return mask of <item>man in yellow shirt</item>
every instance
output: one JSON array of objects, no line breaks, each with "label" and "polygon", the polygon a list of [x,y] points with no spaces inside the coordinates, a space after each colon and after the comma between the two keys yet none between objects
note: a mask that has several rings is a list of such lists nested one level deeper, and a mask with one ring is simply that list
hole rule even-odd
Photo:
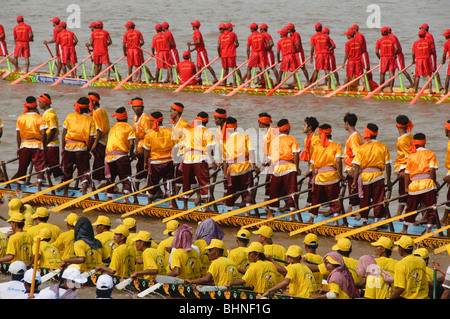
[{"label": "man in yellow shirt", "polygon": [[[74,105],[76,111],[68,114],[63,124],[63,132],[61,138],[62,158],[61,162],[64,174],[63,181],[71,180],[74,169],[75,165],[78,172],[78,176],[88,173],[90,169],[90,152],[96,133],[95,123],[89,114],[90,110],[89,105],[90,103],[88,97],[80,97]],[[87,187],[89,186],[90,180],[89,176],[86,175],[81,178],[81,183],[82,193],[86,195]],[[68,194],[69,185],[64,185],[64,195],[67,196]]]},{"label": "man in yellow shirt", "polygon": [[[435,153],[425,148],[426,144],[426,136],[422,133],[418,133],[413,136],[412,142],[411,153],[408,158],[405,170],[405,186],[408,192],[407,205],[405,213],[411,212],[417,210],[419,206],[424,207],[429,207],[436,204],[437,199],[436,172],[438,168],[438,162]],[[426,231],[428,234],[436,223],[437,219],[436,210],[431,208],[426,211],[422,221],[426,223]],[[408,226],[416,224],[416,219],[417,214],[405,217],[403,225],[402,233],[407,233]],[[421,221],[418,221],[418,225]]]},{"label": "man in yellow shirt", "polygon": [[233,260],[237,267],[239,273],[238,276],[242,278],[242,276],[249,265],[248,255],[245,251],[249,244],[251,234],[248,230],[244,229],[240,229],[236,235],[236,241],[237,247],[230,250],[227,257]]},{"label": "man in yellow shirt", "polygon": [[[277,124],[276,130],[278,131],[276,135],[270,142],[270,148],[269,153],[271,165],[273,166],[273,172],[270,181],[270,194],[269,199],[274,199],[283,196],[287,196],[298,192],[298,187],[297,176],[302,174],[299,168],[299,158],[300,148],[295,138],[290,133],[290,122],[286,119],[281,119]],[[293,211],[298,208],[298,194],[290,196],[286,203],[286,207]],[[273,218],[273,211],[279,211],[279,201],[269,204],[270,211],[267,216],[267,218]],[[295,219],[291,214],[291,222]]]},{"label": "man in yellow shirt", "polygon": [[[445,168],[448,170],[446,175],[443,179],[443,181],[449,185],[450,185],[450,120],[448,120],[445,124],[444,130],[446,136],[449,140],[447,145],[447,149],[445,161]],[[441,220],[441,225],[447,225],[448,221],[448,215],[450,211],[450,204],[446,204],[445,209],[443,216]],[[450,201],[450,187],[448,187],[447,196],[447,201]]]},{"label": "man in yellow shirt", "polygon": [[358,259],[357,259],[350,257],[350,256],[352,252],[352,245],[351,241],[347,238],[342,238],[338,240],[336,244],[332,246],[332,250],[337,252],[342,256],[346,266],[352,275],[353,278],[355,283],[360,281],[361,277],[358,275],[356,271],[358,263]]},{"label": "man in yellow shirt", "polygon": [[92,226],[95,226],[96,233],[95,238],[100,241],[104,251],[106,257],[103,259],[109,259],[115,246],[114,241],[114,234],[111,230],[111,222],[110,218],[104,215],[100,215],[94,223],[92,223]]},{"label": "man in yellow shirt", "polygon": [[[308,233],[305,237],[303,241],[305,250],[305,253],[302,257],[302,262],[311,264],[318,265],[323,263],[323,256],[317,254],[317,250],[319,245],[319,239],[317,235],[312,233]],[[316,270],[313,274],[318,288],[321,286],[324,275]]]},{"label": "man in yellow shirt", "polygon": [[391,239],[384,236],[380,236],[376,242],[372,242],[371,245],[375,247],[375,253],[378,257],[375,260],[380,269],[385,271],[392,277],[394,277],[396,263],[399,261],[391,257],[392,251],[394,245]]},{"label": "man in yellow shirt", "polygon": [[[397,155],[394,167],[394,171],[399,178],[398,183],[398,191],[399,197],[407,193],[405,187],[405,179],[404,179],[406,164],[410,153],[411,143],[413,136],[410,132],[414,126],[407,116],[403,115],[399,115],[396,119],[396,126],[398,130],[399,134],[397,141]],[[395,216],[401,215],[406,205],[406,196],[399,199],[398,202],[398,208],[397,212]]]},{"label": "man in yellow shirt", "polygon": [[136,250],[141,253],[141,257],[136,259],[136,267],[137,269],[139,264],[142,264],[142,270],[137,270],[130,275],[130,278],[136,278],[140,276],[144,276],[144,279],[150,280],[154,279],[156,275],[164,275],[167,273],[166,264],[164,259],[164,255],[156,249],[151,247],[152,245],[151,233],[144,231],[140,231],[134,239],[135,243]]},{"label": "man in yellow shirt", "polygon": [[[262,156],[262,158],[260,169],[261,173],[265,167],[266,169],[266,177],[265,182],[270,182],[273,174],[273,163],[274,162],[270,161],[271,142],[276,136],[277,131],[270,125],[273,121],[271,115],[265,112],[258,114],[258,121],[259,131],[262,137],[261,144],[262,142],[262,153],[257,154]],[[271,183],[268,183],[265,187],[265,200],[269,200],[270,196],[270,187]]]},{"label": "man in yellow shirt", "polygon": [[394,291],[389,297],[389,299],[396,299],[400,298],[407,299],[428,299],[429,288],[426,271],[426,262],[420,257],[413,255],[414,241],[410,236],[404,235],[398,240],[394,244],[398,246],[398,252],[402,259],[398,261],[395,268],[394,283]]},{"label": "man in yellow shirt", "polygon": [[50,229],[52,236],[50,243],[55,242],[62,233],[61,228],[55,224],[48,223],[50,215],[49,210],[45,207],[38,207],[35,212],[31,217],[34,219],[35,225],[29,228],[27,232],[34,237],[38,236],[41,229],[46,228]]},{"label": "man in yellow shirt", "polygon": [[[359,147],[352,162],[354,166],[354,179],[351,187],[358,190],[360,201],[360,208],[364,208],[372,204],[380,203],[384,200],[385,194],[385,179],[389,189],[391,186],[391,157],[388,148],[382,143],[376,140],[378,133],[378,126],[370,122],[364,129],[363,138],[366,142]],[[375,223],[385,218],[386,212],[384,205],[378,205],[373,208]],[[363,224],[367,224],[369,211],[367,208],[359,214],[355,216],[355,220],[362,220]],[[384,177],[384,170],[386,174],[386,178]]]},{"label": "man in yellow shirt", "polygon": [[157,248],[160,253],[164,255],[166,265],[168,264],[170,255],[170,251],[173,239],[173,233],[177,230],[180,225],[180,223],[176,220],[172,220],[168,222],[167,221],[166,228],[163,232],[163,234],[169,236],[163,240],[160,241]]},{"label": "man in yellow shirt", "polygon": [[45,151],[46,159],[48,167],[50,167],[49,175],[53,175],[53,178],[58,179],[62,179],[63,174],[62,170],[60,166],[60,151],[59,128],[59,123],[57,115],[52,105],[52,101],[50,95],[46,93],[44,93],[39,96],[38,100],[39,108],[45,112],[42,115],[42,116],[48,127],[46,133],[46,137],[47,147]]},{"label": "man in yellow shirt", "polygon": [[60,252],[62,260],[66,259],[71,258],[75,256],[74,251],[74,229],[76,224],[78,220],[78,215],[74,213],[69,213],[64,221],[66,221],[67,228],[68,230],[59,235],[55,242],[53,244]]},{"label": "man in yellow shirt", "polygon": [[[109,135],[105,153],[105,175],[108,185],[115,183],[116,176],[122,181],[123,189],[123,193],[127,194],[131,192],[132,188],[132,182],[128,179],[132,176],[131,159],[135,145],[135,132],[133,127],[127,123],[128,117],[125,107],[119,107],[111,117],[116,117],[117,121],[111,129]],[[114,193],[113,187],[108,189],[108,196],[112,197]],[[124,200],[128,202],[128,197]]]},{"label": "man in yellow shirt", "polygon": [[214,113],[213,115],[215,124],[217,127],[215,137],[216,142],[216,147],[214,153],[215,158],[218,159],[219,165],[221,168],[222,166],[221,159],[223,158],[224,146],[224,141],[223,137],[225,124],[226,124],[227,112],[225,109],[221,108],[217,108]]},{"label": "man in yellow shirt", "polygon": [[[323,124],[319,126],[319,134],[321,138],[320,144],[316,146],[311,159],[311,163],[313,171],[311,198],[311,205],[316,205],[328,201],[337,199],[339,196],[341,182],[345,180],[342,173],[343,169],[342,160],[343,157],[341,145],[331,140],[332,134],[332,127],[328,124]],[[338,216],[341,209],[339,201],[336,201],[330,204],[330,209],[334,216]],[[309,223],[313,223],[314,219],[318,217],[319,208],[318,207],[311,210]],[[337,221],[333,224],[337,227]]]},{"label": "man in yellow shirt", "polygon": [[[17,173],[11,179],[15,179],[26,175],[28,166],[33,163],[36,171],[41,173],[37,174],[38,190],[39,191],[43,182],[45,179],[44,172],[41,172],[47,165],[45,153],[47,143],[46,136],[46,130],[49,128],[45,121],[39,113],[37,109],[37,103],[36,98],[32,96],[28,96],[24,105],[25,110],[24,113],[18,116],[16,127],[17,153],[19,160]],[[17,181],[19,185],[26,183],[24,179]]]},{"label": "man in yellow shirt", "polygon": [[11,224],[12,234],[9,238],[6,252],[5,256],[0,258],[0,263],[5,263],[9,262],[11,263],[17,260],[22,261],[26,264],[30,262],[32,254],[33,237],[29,233],[22,231],[25,223],[25,217],[20,213],[15,213],[6,221]]},{"label": "man in yellow shirt", "polygon": [[[43,228],[39,231],[39,235],[34,238],[35,242],[32,249],[33,253],[35,253],[37,244],[36,241],[39,237],[40,239],[39,251],[37,258],[39,267],[42,268],[54,269],[58,269],[62,260],[58,249],[53,245],[48,242],[52,239],[52,232],[47,228]],[[32,261],[30,261],[30,264],[26,266],[32,266]],[[31,260],[35,259],[35,255]]]}]

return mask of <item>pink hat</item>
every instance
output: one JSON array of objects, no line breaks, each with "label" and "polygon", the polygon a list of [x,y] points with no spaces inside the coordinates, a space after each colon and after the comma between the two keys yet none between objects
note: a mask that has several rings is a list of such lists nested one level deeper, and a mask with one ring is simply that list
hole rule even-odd
[{"label": "pink hat", "polygon": [[196,27],[200,27],[201,24],[200,23],[197,19],[196,21],[192,22],[191,23],[192,26]]},{"label": "pink hat", "polygon": [[247,27],[253,29],[258,29],[258,25],[256,23],[252,23],[250,26]]}]

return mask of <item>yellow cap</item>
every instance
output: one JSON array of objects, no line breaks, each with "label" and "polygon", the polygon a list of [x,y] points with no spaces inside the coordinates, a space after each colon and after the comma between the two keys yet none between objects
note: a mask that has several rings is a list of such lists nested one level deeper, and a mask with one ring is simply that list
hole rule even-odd
[{"label": "yellow cap", "polygon": [[337,265],[341,265],[341,264],[330,256],[326,256],[325,259],[331,264]]},{"label": "yellow cap", "polygon": [[23,222],[25,219],[24,215],[21,213],[17,212],[13,214],[7,221],[8,223],[13,222],[20,223],[18,222]]},{"label": "yellow cap", "polygon": [[38,235],[34,237],[34,239],[38,239],[38,238],[42,240],[44,239],[48,239],[52,238],[52,234],[49,228],[42,228],[39,232],[39,234]]},{"label": "yellow cap", "polygon": [[47,208],[43,207],[38,207],[33,215],[31,215],[31,218],[46,217],[50,214],[50,213]]},{"label": "yellow cap", "polygon": [[23,204],[21,200],[18,198],[14,198],[10,200],[8,204],[9,210],[9,216],[12,216],[14,213],[19,212],[20,214],[20,210]]},{"label": "yellow cap", "polygon": [[78,218],[79,218],[77,214],[73,213],[69,213],[64,221],[68,222],[66,223],[72,226],[75,226],[76,222],[77,224]]},{"label": "yellow cap", "polygon": [[303,252],[301,247],[297,245],[292,245],[290,246],[289,246],[285,254],[288,256],[295,258],[302,256]]},{"label": "yellow cap", "polygon": [[271,238],[273,234],[273,231],[271,227],[264,225],[257,230],[252,233],[257,234],[259,234],[267,238]]},{"label": "yellow cap", "polygon": [[223,250],[226,251],[226,247],[225,243],[221,240],[217,239],[211,239],[211,241],[209,245],[204,249],[207,249],[218,248]]},{"label": "yellow cap", "polygon": [[130,229],[134,228],[136,225],[136,220],[134,218],[128,217],[130,218],[125,218],[123,221],[123,225],[124,225]]},{"label": "yellow cap", "polygon": [[426,259],[429,258],[429,253],[427,249],[425,248],[418,248],[420,249],[416,249],[413,253],[413,254],[418,256],[422,258],[422,259]]},{"label": "yellow cap", "polygon": [[312,233],[310,233],[306,235],[304,239],[304,244],[309,245],[318,245],[318,236]]},{"label": "yellow cap", "polygon": [[406,235],[402,235],[400,239],[398,241],[394,242],[394,244],[399,246],[403,248],[404,249],[412,249],[414,246],[414,241],[411,237]]},{"label": "yellow cap", "polygon": [[114,229],[111,231],[115,234],[120,234],[124,236],[124,237],[128,237],[129,235],[129,231],[127,227],[122,224],[123,225],[119,225]]},{"label": "yellow cap", "polygon": [[137,235],[136,235],[134,239],[135,241],[139,240],[144,242],[148,242],[151,241],[152,237],[151,238],[151,233],[147,231],[139,231]]},{"label": "yellow cap", "polygon": [[103,215],[99,215],[97,219],[92,225],[94,226],[101,225],[109,226],[111,225],[111,221],[110,221],[109,217]]},{"label": "yellow cap", "polygon": [[348,251],[351,249],[352,245],[351,241],[347,238],[340,238],[337,242],[332,248],[332,250],[339,251],[337,250],[344,251]]},{"label": "yellow cap", "polygon": [[381,236],[376,242],[372,242],[371,245],[374,246],[381,246],[387,249],[392,249],[393,245],[393,244],[392,240],[384,236]]},{"label": "yellow cap", "polygon": [[178,229],[179,225],[180,225],[178,221],[176,220],[172,220],[168,222],[167,222],[166,226],[166,230],[163,231],[163,233],[167,235],[168,233],[173,232]]},{"label": "yellow cap", "polygon": [[252,242],[248,247],[243,250],[248,253],[253,252],[264,253],[264,246],[259,242]]},{"label": "yellow cap", "polygon": [[246,240],[250,239],[251,234],[250,233],[248,230],[244,229],[241,229],[237,232],[236,237],[243,239],[248,239]]}]

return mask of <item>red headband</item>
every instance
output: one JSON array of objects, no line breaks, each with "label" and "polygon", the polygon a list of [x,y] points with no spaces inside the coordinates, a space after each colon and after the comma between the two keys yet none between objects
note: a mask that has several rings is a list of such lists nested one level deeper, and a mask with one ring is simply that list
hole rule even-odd
[{"label": "red headband", "polygon": [[406,128],[407,132],[411,132],[411,130],[412,130],[414,126],[410,120],[408,124],[404,125],[397,123],[397,127],[402,128]]},{"label": "red headband", "polygon": [[329,141],[327,137],[329,135],[331,135],[332,131],[332,129],[331,128],[327,129],[323,129],[319,128],[318,131],[319,135],[320,133],[321,141],[321,145],[323,146],[327,146],[329,145]]},{"label": "red headband", "polygon": [[28,102],[24,103],[24,113],[26,113],[30,108],[33,109],[37,107],[37,102],[27,103]]},{"label": "red headband", "polygon": [[363,137],[364,140],[369,141],[371,138],[371,136],[377,136],[378,134],[378,132],[375,132],[371,130],[366,127],[364,130]]},{"label": "red headband", "polygon": [[209,118],[210,117],[207,117],[203,118],[197,115],[193,122],[191,123],[191,127],[196,127],[201,121],[201,123],[208,122]]},{"label": "red headband", "polygon": [[445,128],[448,130],[450,130],[450,123],[448,122],[445,123]]},{"label": "red headband", "polygon": [[122,113],[117,113],[117,112],[112,115],[111,117],[115,117],[119,120],[122,120],[127,119],[128,115],[127,117],[127,113],[126,111]]},{"label": "red headband", "polygon": [[93,113],[93,107],[94,109],[93,102],[93,101],[98,102],[99,102],[100,99],[97,96],[93,95],[88,95],[88,97],[90,101],[90,113],[91,117]]},{"label": "red headband", "polygon": [[154,121],[153,122],[153,126],[152,129],[156,131],[159,129],[159,123],[163,121],[163,116],[159,117],[160,118],[155,118],[152,116],[150,116],[150,120]]},{"label": "red headband", "polygon": [[258,117],[258,121],[264,124],[268,124],[267,125],[273,122],[271,117],[269,116],[261,116],[263,117]]},{"label": "red headband", "polygon": [[227,114],[226,113],[222,113],[214,112],[213,116],[216,117],[222,118],[225,119],[227,118]]},{"label": "red headband", "polygon": [[75,110],[78,113],[80,113],[80,109],[83,108],[87,108],[90,106],[86,104],[81,104],[77,102],[74,104]]},{"label": "red headband", "polygon": [[420,140],[412,139],[411,146],[409,150],[411,153],[415,153],[417,151],[417,147],[415,146],[424,146],[426,143],[426,139]]},{"label": "red headband", "polygon": [[288,131],[286,130],[290,129],[290,124],[288,123],[279,127],[278,126],[275,128],[279,130],[277,131],[283,132]]},{"label": "red headband", "polygon": [[39,102],[45,102],[50,105],[52,103],[50,97],[49,99],[46,95],[42,94],[38,99]]},{"label": "red headband", "polygon": [[172,104],[171,107],[172,108],[178,111],[178,112],[183,113],[184,109],[184,108],[175,104]]},{"label": "red headband", "polygon": [[135,100],[133,100],[129,102],[128,101],[128,105],[137,106],[144,106],[144,104],[143,100],[133,99]]}]

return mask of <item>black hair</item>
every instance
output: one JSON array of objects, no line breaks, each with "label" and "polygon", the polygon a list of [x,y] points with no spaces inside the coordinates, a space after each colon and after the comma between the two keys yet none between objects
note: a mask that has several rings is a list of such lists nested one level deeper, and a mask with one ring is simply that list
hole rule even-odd
[{"label": "black hair", "polygon": [[[320,125],[319,128],[323,130],[331,129],[331,125],[325,123],[325,124]],[[327,138],[331,138],[331,135],[327,135]]]},{"label": "black hair", "polygon": [[262,117],[271,117],[268,113],[264,112],[263,113],[259,113],[259,115],[257,116]]},{"label": "black hair", "polygon": [[344,119],[344,123],[346,122],[351,126],[356,126],[357,120],[358,120],[356,114],[348,112],[348,113],[345,114]]},{"label": "black hair", "polygon": [[426,138],[425,134],[423,133],[416,133],[415,135],[414,133],[413,139],[418,140],[425,140]]},{"label": "black hair", "polygon": [[46,93],[41,94],[45,96],[49,99],[51,99],[50,95],[47,93]]},{"label": "black hair", "polygon": [[208,117],[208,114],[206,112],[202,111],[197,114],[199,117],[206,118]]},{"label": "black hair", "polygon": [[307,117],[303,120],[307,123],[307,125],[311,127],[312,131],[314,131],[319,125],[319,123],[315,117]]},{"label": "black hair", "polygon": [[367,123],[367,128],[370,130],[374,132],[378,132],[378,126],[376,124],[370,123],[368,125]]},{"label": "black hair", "polygon": [[[126,108],[124,107],[118,107],[120,108],[116,109],[115,113],[121,114],[126,112]],[[121,119],[123,120],[117,119],[118,122],[126,122],[126,119]]]},{"label": "black hair", "polygon": [[176,102],[172,103],[178,106],[183,108],[184,110],[184,105],[182,103],[178,102]]},{"label": "black hair", "polygon": [[407,125],[409,122],[409,118],[405,115],[400,115],[396,117],[396,122],[399,124],[403,125]]},{"label": "black hair", "polygon": [[280,127],[284,125],[289,124],[289,121],[286,119],[282,119],[277,122],[277,126]]},{"label": "black hair", "polygon": [[132,98],[131,101],[136,100],[144,101],[143,100],[143,99],[139,97],[134,97],[136,98]]},{"label": "black hair", "polygon": [[318,26],[320,27],[316,28],[316,31],[322,31],[322,26]]},{"label": "black hair", "polygon": [[103,290],[96,289],[96,294],[97,298],[110,298],[112,294],[113,289]]},{"label": "black hair", "polygon": [[224,109],[222,108],[218,108],[214,111],[220,114],[225,114],[228,112]]},{"label": "black hair", "polygon": [[36,102],[36,98],[33,96],[29,96],[26,98],[26,102],[28,103],[32,103]]},{"label": "black hair", "polygon": [[153,118],[158,118],[162,117],[162,113],[158,111],[154,111],[156,112],[152,112],[151,115]]},{"label": "black hair", "polygon": [[237,120],[233,117],[227,117],[226,122],[228,124],[233,124],[237,123]]}]

